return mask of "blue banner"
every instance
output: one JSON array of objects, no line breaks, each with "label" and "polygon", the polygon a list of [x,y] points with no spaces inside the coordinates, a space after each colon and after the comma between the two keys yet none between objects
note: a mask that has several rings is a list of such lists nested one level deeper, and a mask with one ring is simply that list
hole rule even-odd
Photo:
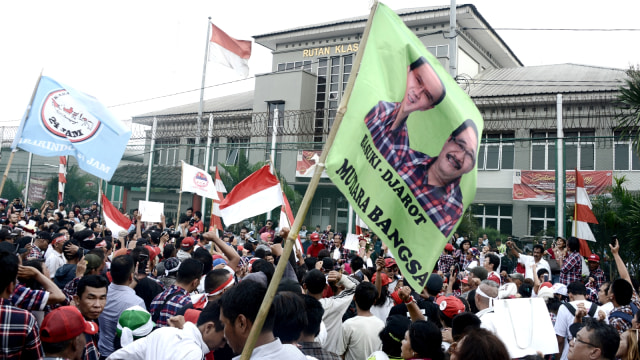
[{"label": "blue banner", "polygon": [[102,179],[109,181],[119,164],[131,135],[131,131],[95,98],[60,83],[46,76],[41,76],[30,110],[22,121],[11,148],[19,148],[40,156],[57,156],[70,155],[76,158],[81,169]]}]

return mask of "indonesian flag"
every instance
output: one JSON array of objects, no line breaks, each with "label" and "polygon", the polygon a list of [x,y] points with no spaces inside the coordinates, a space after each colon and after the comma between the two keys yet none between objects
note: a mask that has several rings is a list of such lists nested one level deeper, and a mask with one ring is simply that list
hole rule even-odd
[{"label": "indonesian flag", "polygon": [[58,204],[62,202],[63,203],[66,180],[67,159],[66,156],[59,156],[59,169],[58,178],[59,182],[58,183]]},{"label": "indonesian flag", "polygon": [[218,167],[216,167],[215,182],[215,187],[217,192],[218,198],[212,201],[212,207],[210,221],[210,232],[214,227],[218,232],[223,230],[221,219],[220,217],[221,215],[219,205],[224,198],[223,193],[227,192],[223,182],[220,177]]},{"label": "indonesian flag", "polygon": [[574,220],[572,231],[572,235],[580,240],[581,244],[580,248],[581,255],[586,256],[590,255],[591,252],[585,240],[596,242],[595,238],[588,224],[589,223],[598,224],[598,221],[592,211],[592,205],[589,197],[584,185],[584,179],[580,172],[576,169],[575,201]]},{"label": "indonesian flag", "polygon": [[246,219],[269,211],[278,206],[283,205],[283,197],[279,182],[276,176],[271,174],[269,165],[266,165],[252,174],[237,185],[232,190],[227,196],[219,205],[221,216],[227,225],[234,224]]},{"label": "indonesian flag", "polygon": [[[279,219],[280,228],[286,227],[290,228],[294,221],[294,217],[288,200],[283,190],[282,194],[283,198],[283,205],[281,206],[280,221]],[[296,248],[303,252],[303,248],[300,239],[299,234],[295,243]]]},{"label": "indonesian flag", "polygon": [[211,24],[212,28],[212,34],[209,46],[209,60],[214,61],[235,70],[238,74],[244,78],[248,76],[249,72],[248,61],[251,54],[251,41],[245,40],[238,40],[231,37],[223,31],[213,24]]},{"label": "indonesian flag", "polygon": [[117,237],[117,234],[121,231],[128,231],[132,223],[129,219],[114,207],[106,196],[103,193],[101,197],[103,210],[104,218],[107,228],[111,230],[114,237]]},{"label": "indonesian flag", "polygon": [[362,229],[368,229],[368,227],[364,221],[358,216],[356,214],[356,218],[355,231],[356,235],[362,235]]}]

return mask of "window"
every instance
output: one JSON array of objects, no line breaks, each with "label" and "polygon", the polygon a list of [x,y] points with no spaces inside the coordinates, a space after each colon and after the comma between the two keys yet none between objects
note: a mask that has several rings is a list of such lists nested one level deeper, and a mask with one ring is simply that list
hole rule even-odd
[{"label": "window", "polygon": [[530,221],[529,232],[530,235],[542,235],[548,230],[555,227],[555,207],[551,206],[529,206],[529,217]]},{"label": "window", "polygon": [[512,169],[514,168],[514,143],[512,139],[515,137],[513,132],[503,133],[483,134],[478,155],[478,170],[489,170]]},{"label": "window", "polygon": [[491,228],[499,230],[502,234],[512,234],[512,205],[486,204],[474,205],[472,207],[472,212],[474,217],[478,223],[479,226],[483,228]]},{"label": "window", "polygon": [[328,197],[321,197],[319,198],[314,198],[314,200],[311,209],[311,224],[319,224],[323,229],[327,225],[332,224],[330,216],[333,205],[333,199]]},{"label": "window", "polygon": [[638,154],[633,145],[632,140],[638,134],[635,132],[623,135],[621,131],[617,131],[613,133],[615,137],[614,150],[614,170],[640,170],[640,162]]},{"label": "window", "polygon": [[316,116],[314,126],[314,142],[319,143],[323,142],[324,138],[324,134],[328,132],[335,118],[342,94],[346,87],[352,69],[353,59],[353,54],[349,54],[344,56],[318,58],[318,63],[316,97]]},{"label": "window", "polygon": [[225,162],[226,165],[236,165],[240,151],[244,151],[244,155],[248,157],[249,143],[249,138],[230,138],[228,143],[227,154],[227,158]]},{"label": "window", "polygon": [[200,142],[196,145],[196,138],[187,138],[188,150],[189,149],[187,162],[191,165],[199,165],[204,163],[205,159],[206,146],[207,138],[203,137],[204,138],[200,138]]},{"label": "window", "polygon": [[311,72],[312,70],[312,63],[309,59],[304,61],[298,61],[294,62],[282,63],[277,64],[277,72],[289,71],[294,70],[303,70]]},{"label": "window", "polygon": [[277,123],[278,129],[279,134],[284,128],[284,115],[285,103],[282,101],[275,102],[268,102],[268,110],[269,114],[268,125],[268,131],[271,136],[273,129],[273,125],[274,113],[277,108],[278,112],[278,119]]},{"label": "window", "polygon": [[556,133],[541,131],[532,131],[531,158],[531,170],[554,170],[556,164],[555,137]]},{"label": "window", "polygon": [[155,143],[153,165],[166,165],[173,166],[177,164],[178,147],[179,139],[157,139]]},{"label": "window", "polygon": [[595,144],[594,139],[595,133],[593,130],[568,131],[564,133],[565,141],[565,169],[572,169],[576,168],[580,170],[595,170]]}]

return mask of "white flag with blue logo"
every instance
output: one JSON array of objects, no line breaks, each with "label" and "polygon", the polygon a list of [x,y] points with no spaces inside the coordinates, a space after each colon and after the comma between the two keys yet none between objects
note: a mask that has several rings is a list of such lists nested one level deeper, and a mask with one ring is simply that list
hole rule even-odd
[{"label": "white flag with blue logo", "polygon": [[71,155],[76,158],[81,169],[100,178],[109,181],[113,175],[123,155],[132,131],[120,121],[95,98],[62,84],[46,76],[42,76],[39,81],[35,95],[28,111],[22,121],[12,145],[12,149],[18,147],[26,151],[42,156],[52,156]]},{"label": "white flag with blue logo", "polygon": [[203,170],[191,165],[187,164],[182,160],[182,169],[181,192],[191,192],[209,199],[219,200],[216,184],[213,180],[210,174]]}]

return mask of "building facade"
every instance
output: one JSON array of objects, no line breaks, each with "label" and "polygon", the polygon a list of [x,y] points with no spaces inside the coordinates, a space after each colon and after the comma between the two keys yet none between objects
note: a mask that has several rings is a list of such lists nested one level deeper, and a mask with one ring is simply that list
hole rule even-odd
[{"label": "building facade", "polygon": [[[562,113],[565,169],[593,170],[610,172],[615,176],[625,175],[629,180],[628,189],[640,190],[639,162],[628,141],[622,141],[615,137],[616,95],[626,76],[623,70],[571,64],[525,67],[472,5],[457,6],[457,48],[451,48],[449,40],[449,8],[445,6],[399,10],[398,15],[447,69],[452,58],[457,59],[458,83],[471,96],[484,117],[485,127],[478,156],[478,189],[472,208],[473,215],[482,227],[491,227],[516,236],[535,235],[557,227],[555,203],[548,201],[513,200],[514,180],[521,171],[551,171],[556,169],[555,155],[558,115]],[[281,175],[300,193],[305,193],[312,172],[308,168],[320,152],[330,130],[352,70],[366,21],[364,16],[254,36],[255,42],[270,49],[273,55],[272,72],[256,75],[254,91],[206,100],[200,127],[197,123],[198,103],[190,104],[133,117],[134,123],[151,126],[155,117],[157,124],[154,158],[146,155],[144,160],[167,172],[174,171],[180,160],[211,169],[219,163],[234,165],[242,153],[252,163],[270,160],[273,125],[277,120],[275,156],[273,160]],[[331,225],[339,231],[346,231],[349,217],[349,204],[325,176],[321,181],[305,221],[309,227]],[[177,197],[178,184],[155,184],[168,190],[151,196]],[[208,164],[204,164],[207,148],[207,127],[210,117],[213,129]],[[560,112],[557,106],[557,94],[564,95]],[[133,190],[128,196],[132,199],[140,196]],[[151,139],[148,131],[147,148],[149,155]],[[134,188],[132,182],[122,185]]]}]

